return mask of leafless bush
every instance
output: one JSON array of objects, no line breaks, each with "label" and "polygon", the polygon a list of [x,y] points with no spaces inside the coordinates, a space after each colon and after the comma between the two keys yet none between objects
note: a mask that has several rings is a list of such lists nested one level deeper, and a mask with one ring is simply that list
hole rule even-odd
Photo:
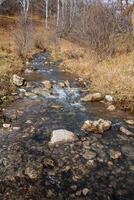
[{"label": "leafless bush", "polygon": [[19,56],[24,60],[25,60],[27,56],[31,51],[34,45],[33,32],[33,28],[30,22],[28,21],[25,23],[23,19],[23,17],[21,17],[18,22],[16,26],[16,28],[13,34],[14,34],[14,39],[15,45],[17,52],[18,56]]}]

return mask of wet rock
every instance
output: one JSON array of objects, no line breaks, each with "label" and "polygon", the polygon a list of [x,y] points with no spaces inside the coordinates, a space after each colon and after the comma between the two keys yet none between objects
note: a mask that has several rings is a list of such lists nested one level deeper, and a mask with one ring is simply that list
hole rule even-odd
[{"label": "wet rock", "polygon": [[77,185],[72,185],[71,188],[74,192],[75,191],[77,190]]},{"label": "wet rock", "polygon": [[26,80],[22,77],[17,76],[19,75],[14,74],[12,78],[12,80],[13,84],[19,87],[24,85],[25,81]]},{"label": "wet rock", "polygon": [[93,121],[89,120],[85,121],[85,122],[81,129],[82,130],[90,132],[98,133],[102,133],[110,129],[112,124],[112,122],[107,120],[100,119],[96,121]]},{"label": "wet rock", "polygon": [[121,133],[127,136],[132,136],[133,138],[134,134],[134,133],[130,131],[124,127],[123,126],[121,127],[120,128]]},{"label": "wet rock", "polygon": [[129,144],[126,144],[122,146],[121,149],[123,154],[125,154],[125,156],[130,157],[128,158],[134,159],[134,150],[133,146]]},{"label": "wet rock", "polygon": [[37,179],[38,178],[38,174],[37,170],[36,170],[31,167],[27,167],[25,171],[25,173],[28,177],[29,176],[30,179]]},{"label": "wet rock", "polygon": [[114,159],[115,160],[121,158],[121,152],[120,151],[112,150],[114,149],[110,150],[110,158]]},{"label": "wet rock", "polygon": [[128,120],[125,120],[125,122],[129,125],[134,125],[134,120],[130,120],[132,119]]},{"label": "wet rock", "polygon": [[64,83],[65,86],[69,88],[70,88],[70,84],[68,80],[67,79]]},{"label": "wet rock", "polygon": [[84,141],[83,144],[83,148],[88,149],[90,148],[90,142],[88,141]]},{"label": "wet rock", "polygon": [[87,151],[83,154],[83,158],[88,159],[86,160],[91,160],[95,158],[96,157],[96,153],[92,151]]},{"label": "wet rock", "polygon": [[52,85],[49,80],[46,80],[42,82],[42,83],[45,88],[45,89],[50,90],[52,87]]},{"label": "wet rock", "polygon": [[58,85],[62,88],[66,87],[64,86],[66,85],[62,82],[58,83]]},{"label": "wet rock", "polygon": [[34,72],[30,69],[26,69],[25,72],[27,74]]},{"label": "wet rock", "polygon": [[81,98],[81,101],[85,102],[92,101],[99,101],[103,100],[103,97],[101,93],[94,93],[92,94],[87,94],[85,97]]},{"label": "wet rock", "polygon": [[20,129],[20,127],[13,127],[13,129],[12,127],[13,131],[19,131]]},{"label": "wet rock", "polygon": [[63,129],[58,129],[60,130],[56,130],[52,132],[52,137],[51,138],[50,145],[61,144],[75,141],[77,138],[75,134],[67,130]]},{"label": "wet rock", "polygon": [[54,160],[47,158],[46,157],[43,161],[43,165],[47,168],[54,168],[55,164]]},{"label": "wet rock", "polygon": [[107,110],[113,112],[111,111],[115,111],[116,107],[113,105],[109,105],[107,109]]},{"label": "wet rock", "polygon": [[77,84],[78,86],[83,88],[86,87],[87,84],[86,83],[83,78],[78,78],[77,80]]},{"label": "wet rock", "polygon": [[57,105],[55,104],[54,106],[54,103],[51,107],[51,108],[56,109],[58,110],[62,108],[62,106],[61,105]]},{"label": "wet rock", "polygon": [[85,196],[89,193],[89,189],[88,188],[84,188],[82,191],[83,195]]},{"label": "wet rock", "polygon": [[48,96],[49,94],[49,93],[41,88],[39,86],[38,88],[34,88],[32,91],[32,93],[37,94],[35,95]]},{"label": "wet rock", "polygon": [[49,189],[47,192],[47,198],[51,199],[54,195],[52,191],[52,190]]},{"label": "wet rock", "polygon": [[3,124],[3,128],[6,128],[7,129],[11,127],[11,124],[5,124],[7,123]]},{"label": "wet rock", "polygon": [[110,95],[106,95],[105,98],[106,101],[111,102],[113,101],[113,97]]},{"label": "wet rock", "polygon": [[129,168],[130,170],[134,172],[134,165],[130,165]]},{"label": "wet rock", "polygon": [[76,196],[81,196],[82,192],[81,190],[76,192]]}]

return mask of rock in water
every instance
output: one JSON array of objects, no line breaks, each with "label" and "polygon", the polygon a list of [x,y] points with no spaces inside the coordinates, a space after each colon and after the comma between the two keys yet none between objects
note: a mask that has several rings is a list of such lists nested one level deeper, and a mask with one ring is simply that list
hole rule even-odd
[{"label": "rock in water", "polygon": [[116,107],[113,105],[109,105],[107,109],[107,110],[111,112],[114,111],[115,111]]},{"label": "rock in water", "polygon": [[75,134],[67,130],[63,129],[58,129],[60,130],[54,130],[52,133],[51,142],[50,140],[50,145],[61,144],[62,144],[75,141],[77,138]]},{"label": "rock in water", "polygon": [[129,125],[134,125],[134,120],[130,119],[131,120],[126,120],[126,123]]},{"label": "rock in water", "polygon": [[121,127],[120,128],[121,133],[127,136],[131,136],[134,137],[134,133],[128,130],[124,127],[123,126]]},{"label": "rock in water", "polygon": [[91,101],[100,101],[104,98],[103,97],[101,93],[94,93],[92,94],[88,94],[80,100],[86,102]]},{"label": "rock in water", "polygon": [[19,87],[24,85],[25,79],[22,77],[17,76],[19,75],[14,74],[12,78],[12,80],[13,84]]},{"label": "rock in water", "polygon": [[113,101],[113,97],[110,95],[106,95],[105,98],[106,101],[111,102]]},{"label": "rock in water", "polygon": [[107,120],[99,119],[100,120],[94,121],[89,120],[85,121],[85,122],[81,129],[82,130],[90,132],[99,133],[103,133],[105,131],[110,129],[112,124],[112,122]]},{"label": "rock in water", "polygon": [[52,87],[52,85],[49,80],[46,80],[42,82],[42,83],[45,88],[45,89],[50,90]]}]

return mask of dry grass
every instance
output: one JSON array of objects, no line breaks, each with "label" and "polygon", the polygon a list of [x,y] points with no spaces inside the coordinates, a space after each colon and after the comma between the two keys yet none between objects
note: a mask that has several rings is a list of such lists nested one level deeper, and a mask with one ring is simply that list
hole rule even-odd
[{"label": "dry grass", "polygon": [[[116,42],[116,44],[118,48],[118,50],[115,57],[102,61],[100,61],[93,51],[92,53],[86,49],[82,48],[79,46],[65,40],[60,40],[60,51],[55,53],[55,50],[52,54],[52,58],[55,59],[59,59],[63,60],[61,67],[66,69],[68,71],[78,76],[91,81],[91,91],[97,91],[102,93],[103,94],[111,94],[114,96],[115,100],[121,101],[126,100],[129,102],[133,102],[134,98],[134,62],[134,51],[132,48],[132,41],[131,43],[125,38],[127,42],[122,45],[122,41],[121,37],[118,41],[118,46]],[[127,53],[127,48],[125,48],[125,46],[129,47],[130,50],[131,48],[131,52]]]}]

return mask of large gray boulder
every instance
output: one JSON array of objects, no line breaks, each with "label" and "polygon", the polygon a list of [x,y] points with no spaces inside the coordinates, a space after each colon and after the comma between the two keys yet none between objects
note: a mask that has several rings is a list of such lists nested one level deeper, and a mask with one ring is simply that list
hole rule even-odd
[{"label": "large gray boulder", "polygon": [[64,129],[60,129],[58,130],[54,130],[52,133],[51,139],[49,144],[51,145],[62,144],[70,142],[75,142],[73,141],[77,140],[77,137],[74,133]]}]

